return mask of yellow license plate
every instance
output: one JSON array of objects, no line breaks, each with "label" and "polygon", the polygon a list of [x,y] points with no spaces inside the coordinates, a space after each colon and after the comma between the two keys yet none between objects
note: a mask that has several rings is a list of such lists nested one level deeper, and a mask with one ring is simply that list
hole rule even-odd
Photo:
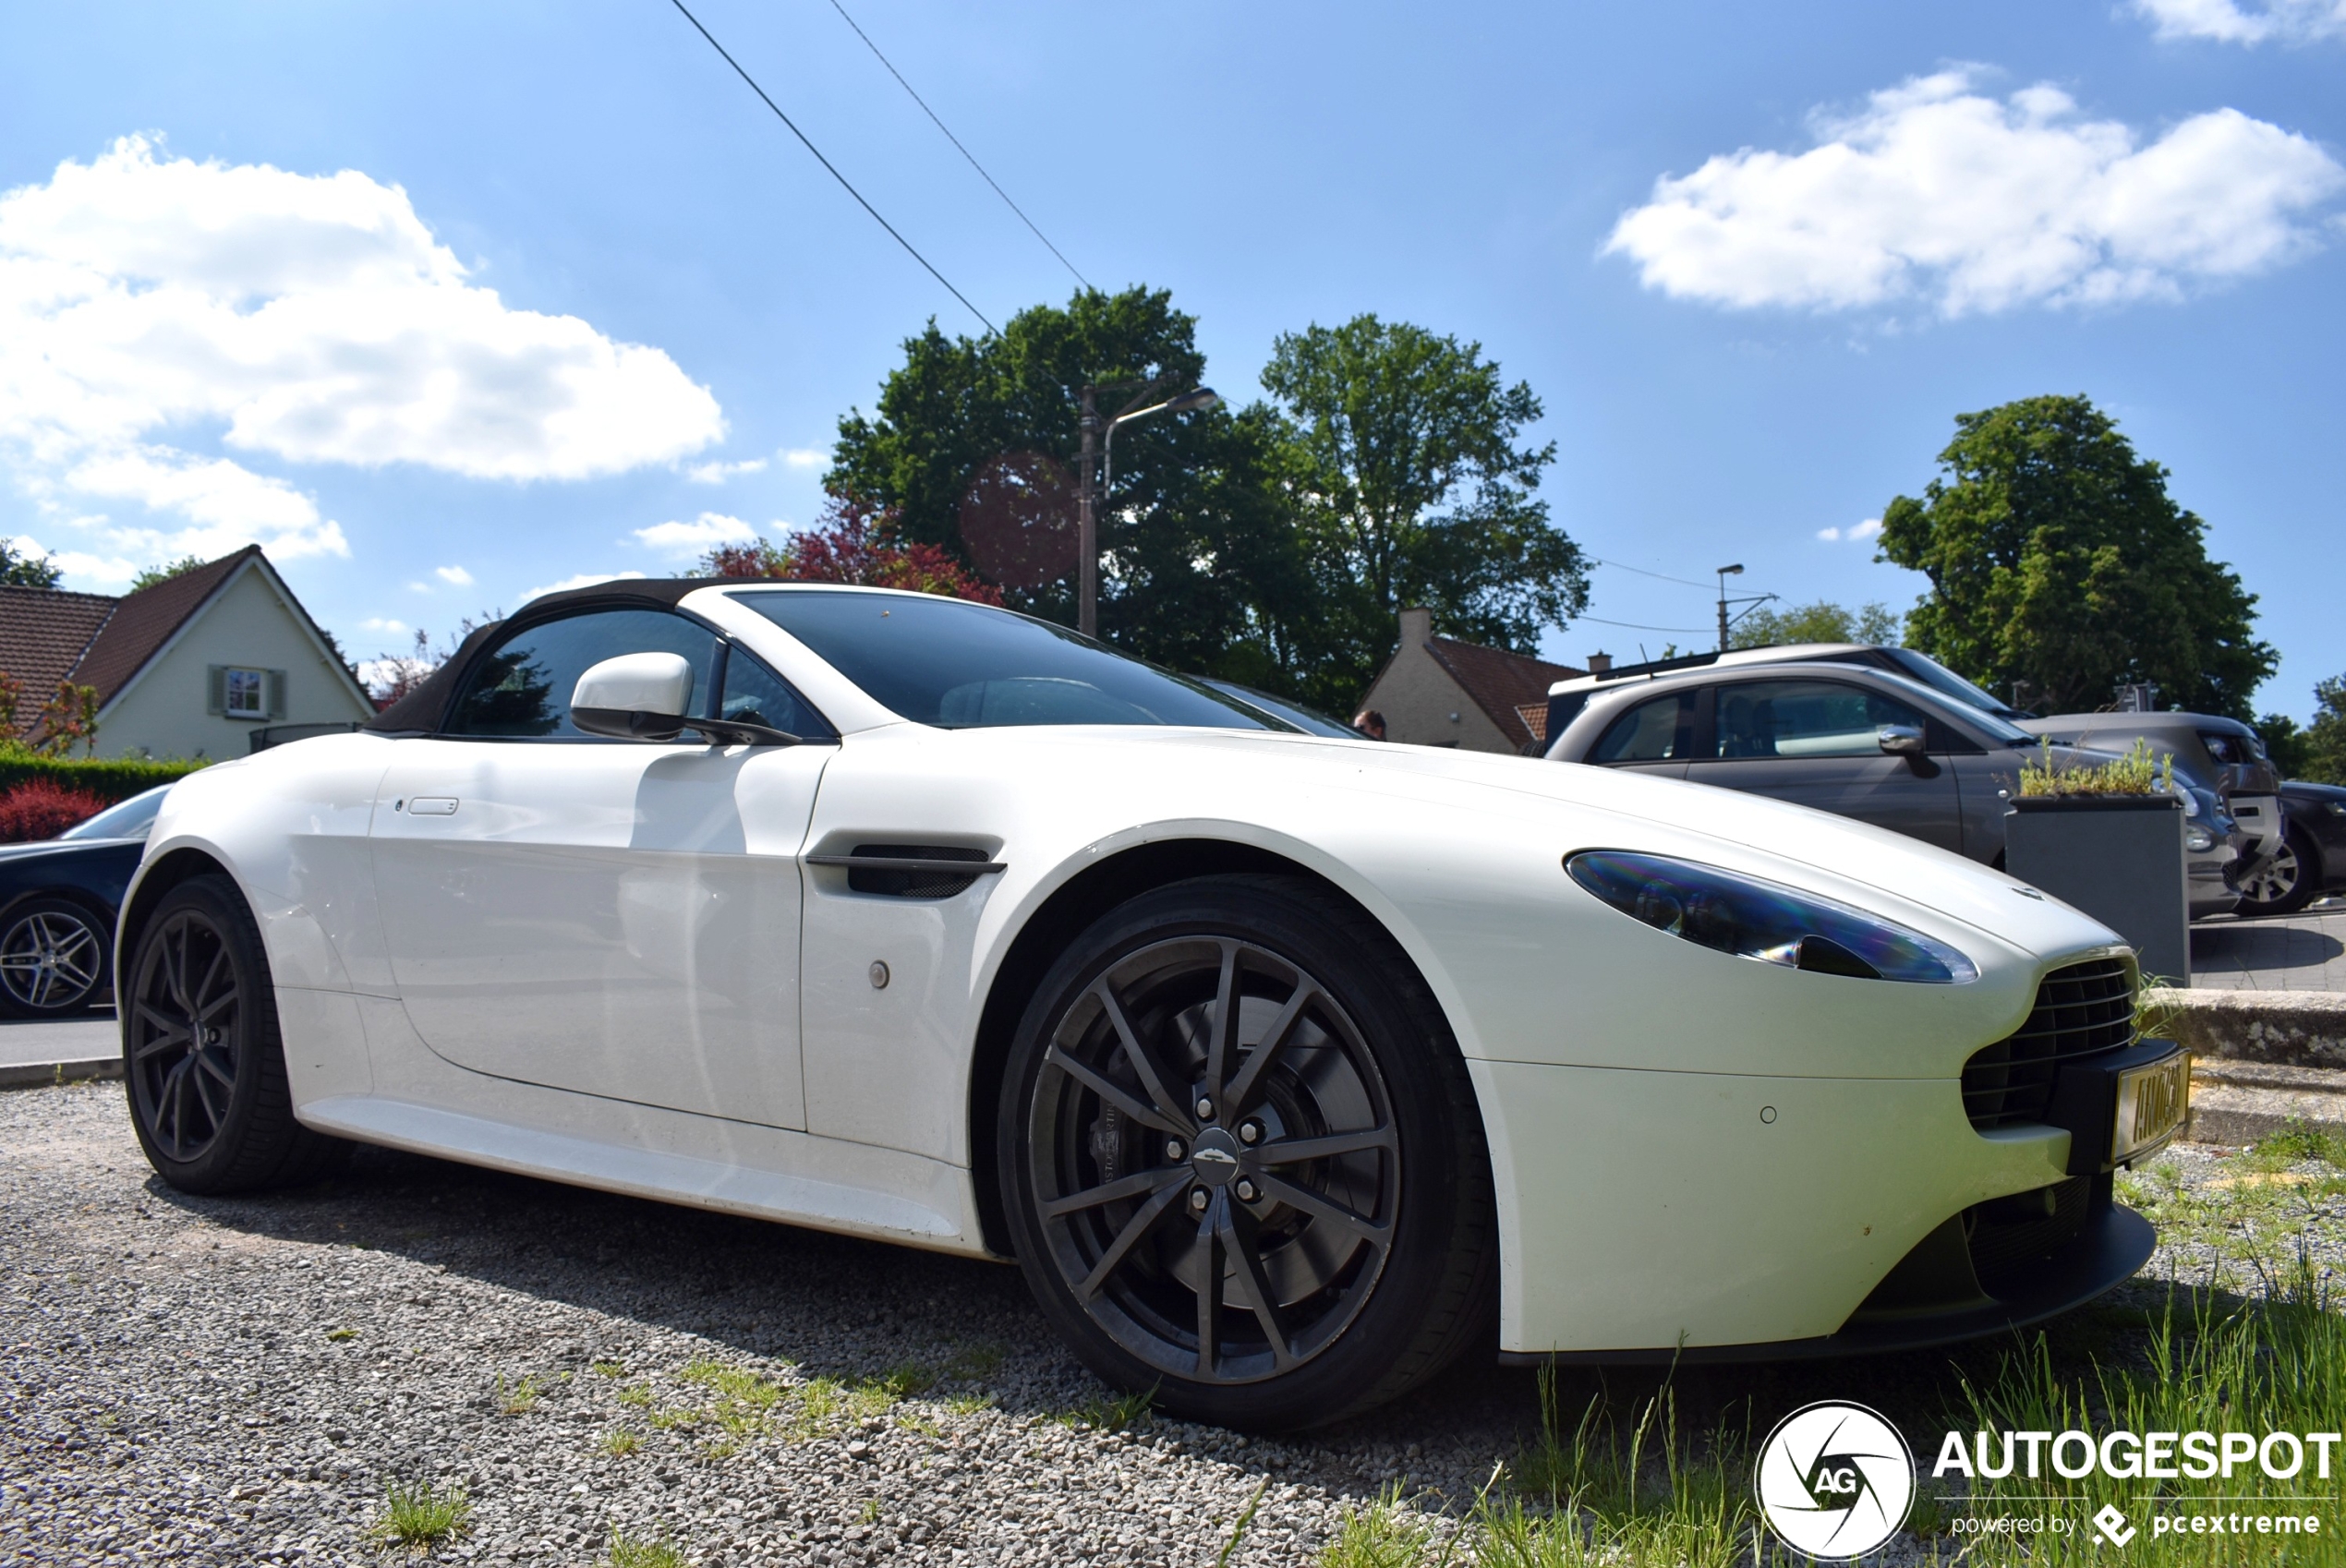
[{"label": "yellow license plate", "polygon": [[2190,1055],[2180,1051],[2162,1060],[2122,1074],[2118,1080],[2112,1161],[2122,1164],[2158,1149],[2172,1140],[2183,1128],[2188,1106]]}]

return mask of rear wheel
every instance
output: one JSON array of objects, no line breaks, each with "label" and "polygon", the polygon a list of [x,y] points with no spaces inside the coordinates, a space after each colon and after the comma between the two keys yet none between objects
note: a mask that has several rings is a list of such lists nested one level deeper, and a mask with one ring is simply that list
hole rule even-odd
[{"label": "rear wheel", "polygon": [[1325,1422],[1385,1401],[1435,1371],[1487,1327],[1496,1281],[1491,1185],[1479,1114],[1454,1041],[1412,967],[1378,926],[1306,882],[1265,876],[1218,876],[1179,884],[1131,899],[1084,933],[1046,979],[1022,1021],[1006,1077],[998,1140],[1005,1203],[1024,1272],[1046,1315],[1084,1361],[1113,1386],[1154,1393],[1168,1412],[1232,1426],[1280,1429]]},{"label": "rear wheel", "polygon": [[84,907],[65,899],[40,898],[18,904],[0,921],[0,1008],[21,1017],[55,1017],[85,1009],[103,991],[110,968],[112,943],[107,923]]},{"label": "rear wheel", "polygon": [[120,1007],[134,1128],[150,1163],[172,1186],[196,1193],[224,1193],[301,1183],[323,1174],[348,1145],[302,1127],[295,1118],[266,957],[256,924],[233,880],[209,874],[182,883],[166,893],[139,935]]},{"label": "rear wheel", "polygon": [[2283,843],[2262,868],[2241,882],[2241,914],[2279,915],[2292,913],[2311,903],[2317,891],[2317,857],[2303,831],[2293,824],[2284,824]]}]

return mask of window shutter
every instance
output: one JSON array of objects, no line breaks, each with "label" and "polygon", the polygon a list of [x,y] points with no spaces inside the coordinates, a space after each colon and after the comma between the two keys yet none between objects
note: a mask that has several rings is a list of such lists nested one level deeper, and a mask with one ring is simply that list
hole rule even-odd
[{"label": "window shutter", "polygon": [[266,671],[265,692],[267,718],[273,720],[284,718],[286,713],[285,694],[286,671],[272,669]]},{"label": "window shutter", "polygon": [[226,711],[226,667],[214,665],[207,667],[208,689],[208,713],[214,715],[224,715]]}]

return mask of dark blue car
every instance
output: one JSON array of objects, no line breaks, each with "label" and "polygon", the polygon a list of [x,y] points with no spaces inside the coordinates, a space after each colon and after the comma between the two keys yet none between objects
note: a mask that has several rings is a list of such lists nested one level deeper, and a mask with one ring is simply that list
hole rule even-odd
[{"label": "dark blue car", "polygon": [[0,846],[0,1010],[18,1017],[58,1017],[81,1010],[110,996],[113,935],[119,905],[167,790],[166,784],[118,803],[51,840]]}]

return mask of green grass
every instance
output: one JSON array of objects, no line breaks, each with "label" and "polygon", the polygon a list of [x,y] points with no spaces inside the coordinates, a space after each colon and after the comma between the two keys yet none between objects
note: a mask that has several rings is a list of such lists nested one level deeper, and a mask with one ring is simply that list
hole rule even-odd
[{"label": "green grass", "polygon": [[614,1528],[605,1560],[610,1568],[684,1568],[686,1559],[681,1550],[664,1538],[635,1538]]},{"label": "green grass", "polygon": [[383,1511],[371,1532],[377,1538],[414,1547],[429,1547],[461,1535],[468,1529],[473,1506],[461,1486],[442,1493],[427,1481],[411,1484],[393,1483],[387,1489]]},{"label": "green grass", "polygon": [[343,1343],[357,1338],[359,1331],[349,1327],[340,1327],[327,1332],[324,1337],[331,1343]]},{"label": "green grass", "polygon": [[1116,1396],[1096,1396],[1075,1407],[1056,1413],[1051,1417],[1056,1423],[1071,1428],[1088,1427],[1105,1431],[1122,1431],[1143,1423],[1152,1415],[1156,1391],[1152,1389]]},{"label": "green grass", "polygon": [[[2261,1301],[2173,1294],[2147,1323],[2147,1343],[2138,1359],[2105,1359],[2090,1373],[2056,1367],[2043,1337],[2004,1357],[1994,1377],[1966,1385],[1950,1424],[1957,1429],[2304,1432],[2336,1429],[2346,1403],[2346,1320],[2310,1265],[2302,1264]],[[2340,1481],[2316,1479],[2311,1459],[2294,1479],[2273,1480],[2252,1466],[2246,1479],[2118,1480],[2096,1473],[2076,1481],[2051,1475],[1977,1481],[1971,1510],[1982,1514],[2052,1511],[2081,1522],[2077,1533],[2039,1538],[2026,1548],[2010,1538],[1978,1538],[1972,1559],[1984,1563],[2081,1564],[2109,1558],[2082,1523],[2106,1503],[2117,1505],[2142,1532],[2126,1550],[2127,1568],[2215,1564],[2346,1562],[2338,1509]],[[2242,1495],[2255,1494],[2255,1512],[2319,1514],[2326,1532],[2316,1538],[2152,1535],[2150,1513],[2243,1511]],[[2051,1503],[2001,1502],[2025,1496],[2054,1498]]]},{"label": "green grass", "polygon": [[649,1406],[653,1399],[653,1392],[647,1383],[636,1383],[622,1388],[616,1397],[621,1405],[630,1406]]},{"label": "green grass", "polygon": [[2291,1124],[2255,1145],[2251,1153],[2283,1167],[2307,1162],[2322,1162],[2334,1167],[2346,1168],[2346,1131],[2318,1128],[2301,1121]]},{"label": "green grass", "polygon": [[972,1381],[989,1377],[998,1370],[1005,1357],[1005,1352],[1000,1345],[988,1342],[977,1342],[956,1348],[944,1366],[944,1375],[954,1380]]},{"label": "green grass", "polygon": [[614,1359],[597,1359],[590,1364],[591,1369],[599,1376],[614,1381],[626,1376],[626,1369],[623,1363]]},{"label": "green grass", "polygon": [[535,1374],[525,1374],[510,1385],[503,1374],[499,1374],[496,1382],[496,1394],[499,1409],[507,1416],[517,1416],[532,1410],[539,1398],[540,1385]]},{"label": "green grass", "polygon": [[606,1434],[599,1443],[599,1451],[608,1457],[620,1458],[629,1456],[640,1450],[642,1442],[640,1436],[633,1431],[619,1429]]},{"label": "green grass", "polygon": [[1364,1506],[1347,1504],[1340,1515],[1336,1536],[1322,1550],[1319,1568],[1417,1568],[1427,1561],[1435,1538],[1431,1523],[1404,1504],[1398,1485],[1387,1485],[1374,1501]]}]

